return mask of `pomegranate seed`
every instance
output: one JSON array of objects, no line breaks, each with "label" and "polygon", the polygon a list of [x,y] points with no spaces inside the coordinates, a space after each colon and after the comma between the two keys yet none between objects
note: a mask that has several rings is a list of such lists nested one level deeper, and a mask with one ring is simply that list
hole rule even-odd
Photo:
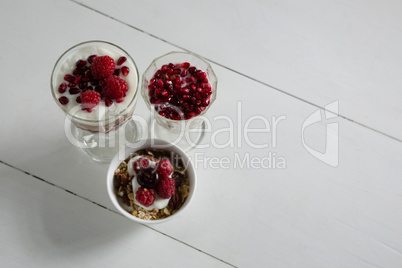
[{"label": "pomegranate seed", "polygon": [[87,60],[88,62],[88,63],[92,64],[93,60],[98,56],[96,55],[92,55],[90,56],[89,56]]},{"label": "pomegranate seed", "polygon": [[202,111],[200,107],[196,107],[194,110],[195,114],[199,115]]},{"label": "pomegranate seed", "polygon": [[119,98],[115,100],[117,101],[115,102],[120,103],[124,101],[124,97],[123,98]]},{"label": "pomegranate seed", "polygon": [[98,86],[99,84],[99,80],[94,79],[94,80],[91,81],[91,84],[94,86]]},{"label": "pomegranate seed", "polygon": [[77,84],[75,85],[79,84],[81,78],[82,77],[78,76],[76,78],[75,76],[74,83],[75,84]]},{"label": "pomegranate seed", "polygon": [[86,82],[82,82],[84,83],[80,83],[79,86],[80,89],[85,89],[88,85],[88,83]]},{"label": "pomegranate seed", "polygon": [[109,107],[112,105],[113,101],[107,98],[106,97],[105,102],[106,106]]},{"label": "pomegranate seed", "polygon": [[185,62],[181,64],[181,67],[184,68],[189,68],[190,67],[190,63],[186,62]]},{"label": "pomegranate seed", "polygon": [[121,69],[121,72],[123,76],[127,76],[129,73],[129,68],[127,66],[123,66]]},{"label": "pomegranate seed", "polygon": [[73,83],[75,79],[75,77],[69,74],[67,74],[64,76],[64,80],[69,81],[67,82]]},{"label": "pomegranate seed", "polygon": [[187,95],[188,93],[189,95],[190,91],[188,88],[182,88],[181,91],[182,93]]},{"label": "pomegranate seed", "polygon": [[151,85],[153,85],[156,81],[156,79],[154,78],[152,78],[149,83]]},{"label": "pomegranate seed", "polygon": [[186,101],[190,99],[190,96],[188,95],[184,95],[182,96],[183,100],[187,100]]},{"label": "pomegranate seed", "polygon": [[191,104],[189,104],[185,107],[185,111],[188,112],[189,112],[193,111],[193,107],[195,107]]},{"label": "pomegranate seed", "polygon": [[173,74],[173,69],[171,68],[169,68],[166,73],[169,75]]},{"label": "pomegranate seed", "polygon": [[193,67],[188,68],[188,72],[191,74],[194,74],[196,71],[197,70],[196,67],[192,66]]},{"label": "pomegranate seed", "polygon": [[200,72],[200,74],[198,76],[199,79],[203,79],[207,78],[207,74],[204,72]]},{"label": "pomegranate seed", "polygon": [[190,118],[194,117],[195,113],[193,112],[188,112],[190,113],[185,113],[185,117],[186,119],[190,119]]},{"label": "pomegranate seed", "polygon": [[78,103],[81,103],[82,102],[80,97],[79,95],[76,99],[77,104]]},{"label": "pomegranate seed", "polygon": [[64,105],[68,104],[69,100],[67,97],[63,96],[58,99],[61,104]]},{"label": "pomegranate seed", "polygon": [[161,93],[161,96],[165,98],[169,96],[169,93],[166,91],[165,91]]},{"label": "pomegranate seed", "polygon": [[168,69],[169,68],[168,65],[164,65],[161,67],[161,70],[164,74]]},{"label": "pomegranate seed", "polygon": [[93,109],[89,108],[84,109],[89,113],[93,112],[92,111],[92,110]]},{"label": "pomegranate seed", "polygon": [[70,94],[73,95],[80,93],[82,91],[78,88],[70,88],[69,91]]},{"label": "pomegranate seed", "polygon": [[78,60],[76,64],[77,67],[82,67],[86,65],[88,63],[86,61],[82,60]]},{"label": "pomegranate seed", "polygon": [[177,67],[172,63],[169,63],[169,68],[173,69]]},{"label": "pomegranate seed", "polygon": [[62,94],[63,93],[65,92],[67,88],[67,84],[66,83],[62,83],[62,85],[61,83],[58,89],[58,92]]},{"label": "pomegranate seed", "polygon": [[180,75],[182,77],[188,76],[187,75],[187,70],[183,70]]},{"label": "pomegranate seed", "polygon": [[86,72],[86,77],[90,78],[88,79],[93,79],[93,75],[91,71],[90,70]]},{"label": "pomegranate seed", "polygon": [[174,69],[173,70],[173,74],[180,74],[181,73],[181,69],[180,68],[176,68]]},{"label": "pomegranate seed", "polygon": [[163,79],[157,79],[156,82],[156,86],[159,87],[163,87],[163,83],[164,84],[162,80]]},{"label": "pomegranate seed", "polygon": [[157,78],[161,78],[162,74],[161,70],[159,70],[155,73],[154,77]]},{"label": "pomegranate seed", "polygon": [[121,57],[117,60],[117,65],[119,66],[123,64],[127,59],[127,58],[123,56]]},{"label": "pomegranate seed", "polygon": [[68,86],[69,87],[71,88],[77,86],[73,83],[69,83]]}]

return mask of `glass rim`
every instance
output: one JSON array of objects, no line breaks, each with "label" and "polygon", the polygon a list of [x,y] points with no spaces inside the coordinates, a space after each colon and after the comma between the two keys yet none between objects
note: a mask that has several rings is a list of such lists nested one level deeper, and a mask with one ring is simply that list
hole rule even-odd
[{"label": "glass rim", "polygon": [[[206,61],[203,57],[195,53],[187,51],[171,51],[155,58],[151,62],[142,75],[141,88],[141,94],[149,110],[155,114],[159,118],[167,122],[188,122],[199,119],[208,111],[212,104],[216,100],[217,94],[217,90],[218,80],[217,76],[210,63]],[[148,96],[145,94],[145,90],[144,86],[145,82],[145,77],[146,73],[150,70],[153,64],[160,59],[173,54],[181,54],[190,55],[200,60],[206,64],[210,70],[210,72],[215,79],[215,88],[214,93],[212,98],[211,96],[210,104],[206,108],[206,109],[199,114],[191,118],[187,119],[176,120],[168,118],[162,116],[153,108],[155,105],[150,103]]]},{"label": "glass rim", "polygon": [[58,85],[53,85],[53,79],[55,75],[55,71],[57,66],[61,63],[62,58],[66,55],[71,51],[80,46],[93,43],[102,43],[116,48],[120,50],[128,56],[129,60],[131,60],[135,68],[136,76],[136,90],[132,99],[128,105],[121,112],[117,114],[112,116],[114,118],[119,117],[123,115],[130,110],[137,100],[138,95],[139,83],[139,73],[138,68],[134,60],[128,52],[119,46],[113,43],[107,41],[99,40],[89,40],[87,41],[81,42],[69,48],[59,56],[56,62],[53,67],[50,80],[50,86],[52,93],[53,98],[56,103],[65,114],[71,118],[69,119],[79,122],[93,123],[104,122],[109,120],[108,118],[100,119],[85,119],[80,117],[74,116],[76,115],[70,113],[71,109],[68,111],[63,108],[64,106],[59,102],[55,93],[55,87]]}]

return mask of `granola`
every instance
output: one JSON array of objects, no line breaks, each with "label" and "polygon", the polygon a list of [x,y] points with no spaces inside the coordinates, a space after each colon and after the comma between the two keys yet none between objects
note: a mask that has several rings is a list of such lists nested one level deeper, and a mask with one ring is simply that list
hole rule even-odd
[{"label": "granola", "polygon": [[[177,212],[185,202],[189,194],[189,179],[187,171],[183,161],[180,156],[169,151],[158,149],[142,149],[134,153],[124,160],[114,172],[114,186],[117,197],[121,201],[122,207],[136,217],[146,220],[157,220],[165,218]],[[139,155],[144,156],[152,161],[156,162],[163,158],[168,158],[173,166],[173,171],[172,178],[175,183],[175,191],[173,197],[172,195],[167,206],[160,209],[155,208],[152,210],[147,210],[142,207],[135,204],[135,199],[133,191],[132,182],[135,176],[128,174],[128,164],[131,158]]]}]

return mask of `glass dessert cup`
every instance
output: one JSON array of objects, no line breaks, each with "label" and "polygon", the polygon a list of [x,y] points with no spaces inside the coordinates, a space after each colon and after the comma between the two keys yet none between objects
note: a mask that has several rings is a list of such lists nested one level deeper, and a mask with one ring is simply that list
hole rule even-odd
[{"label": "glass dessert cup", "polygon": [[[103,41],[87,41],[73,46],[61,55],[54,66],[51,77],[51,88],[53,97],[56,103],[66,115],[65,122],[65,134],[68,140],[75,146],[82,149],[83,152],[93,160],[99,162],[110,162],[121,147],[128,143],[134,142],[141,137],[139,129],[136,124],[132,119],[132,117],[138,97],[138,93],[139,76],[137,67],[131,56],[121,48],[111,43]],[[76,98],[81,95],[69,95],[69,100],[67,105],[61,103],[60,98],[62,95],[58,89],[63,80],[64,75],[72,72],[75,67],[75,63],[80,59],[85,60],[90,56],[95,54],[100,56],[110,54],[116,57],[126,57],[126,64],[130,69],[130,73],[125,79],[129,88],[126,96],[123,102],[119,103],[113,103],[109,106],[101,102],[90,112],[83,110],[81,104],[76,101]]]},{"label": "glass dessert cup", "polygon": [[[217,78],[210,64],[197,55],[189,52],[177,52],[173,51],[154,59],[143,74],[142,79],[142,84],[141,93],[144,100],[151,113],[150,132],[150,137],[154,138],[167,140],[171,143],[179,146],[186,151],[193,149],[200,143],[204,135],[206,128],[205,115],[208,110],[216,99],[217,89]],[[188,118],[183,114],[184,108],[179,105],[174,105],[168,104],[178,113],[179,117],[174,119],[168,118],[162,115],[156,110],[165,103],[156,103],[151,101],[150,92],[150,86],[152,86],[152,80],[156,72],[169,63],[177,64],[188,63],[205,73],[210,87],[210,94],[208,97],[209,104],[204,107],[192,117]],[[195,102],[190,104],[195,108],[198,107]]]}]

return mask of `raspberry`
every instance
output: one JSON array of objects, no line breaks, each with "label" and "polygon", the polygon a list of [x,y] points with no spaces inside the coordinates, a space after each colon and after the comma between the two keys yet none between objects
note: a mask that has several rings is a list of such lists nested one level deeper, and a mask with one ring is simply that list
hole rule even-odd
[{"label": "raspberry", "polygon": [[141,170],[145,168],[149,168],[150,167],[150,163],[148,159],[144,157],[140,158],[135,161],[134,160],[133,167],[134,171],[138,174]]},{"label": "raspberry", "polygon": [[139,187],[135,195],[136,200],[141,204],[147,207],[153,204],[155,198],[155,194],[154,190],[141,187]]},{"label": "raspberry", "polygon": [[115,99],[119,99],[124,98],[125,93],[128,91],[128,86],[126,81],[114,75],[111,75],[104,80],[105,84],[104,89],[104,95],[106,98]]},{"label": "raspberry", "polygon": [[172,165],[168,159],[164,158],[165,159],[160,160],[157,167],[157,173],[163,178],[169,177],[173,171],[173,169]]},{"label": "raspberry", "polygon": [[175,192],[175,183],[173,179],[169,177],[165,177],[167,178],[162,179],[157,186],[156,190],[157,190],[158,195],[162,197],[163,198],[170,198]]},{"label": "raspberry", "polygon": [[111,75],[112,75],[115,69],[115,63],[113,59],[109,56],[99,56],[92,60],[91,70],[93,75],[96,79],[102,79],[106,78]]},{"label": "raspberry", "polygon": [[84,109],[91,109],[98,105],[99,101],[100,101],[101,97],[100,93],[97,92],[92,90],[88,90],[84,92],[81,92],[80,97],[81,103],[81,107]]}]

